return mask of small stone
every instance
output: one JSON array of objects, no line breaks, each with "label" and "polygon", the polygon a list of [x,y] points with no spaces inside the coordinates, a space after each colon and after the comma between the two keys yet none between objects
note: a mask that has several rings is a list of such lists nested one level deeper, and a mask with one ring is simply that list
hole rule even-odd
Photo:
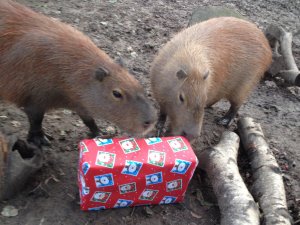
[{"label": "small stone", "polygon": [[99,23],[106,27],[108,26],[108,22],[103,21]]},{"label": "small stone", "polygon": [[265,83],[266,86],[272,88],[276,88],[277,86],[275,82],[274,81],[270,81],[266,80]]},{"label": "small stone", "polygon": [[134,59],[135,58],[139,55],[135,52],[131,52],[130,56],[131,55]]},{"label": "small stone", "polygon": [[9,206],[5,206],[2,211],[1,214],[2,216],[7,217],[13,217],[18,215],[18,209],[17,209],[13,206],[7,205]]},{"label": "small stone", "polygon": [[145,209],[145,213],[147,217],[149,217],[153,216],[154,212],[153,211],[150,207],[147,206],[143,209]]},{"label": "small stone", "polygon": [[115,134],[116,133],[116,129],[112,126],[108,126],[106,129],[107,133],[110,134]]},{"label": "small stone", "polygon": [[81,22],[80,21],[79,17],[78,19],[77,17],[74,22],[77,23]]},{"label": "small stone", "polygon": [[64,109],[66,110],[63,110],[63,113],[66,115],[71,115],[72,113],[72,111],[68,110]]},{"label": "small stone", "polygon": [[21,126],[21,123],[18,121],[11,121],[12,126],[17,128]]},{"label": "small stone", "polygon": [[60,136],[65,136],[66,134],[67,133],[63,130],[60,131]]},{"label": "small stone", "polygon": [[75,124],[74,122],[73,124],[77,127],[84,127],[84,122],[83,124],[82,120],[76,120]]},{"label": "small stone", "polygon": [[128,47],[127,48],[128,53],[129,52],[133,52],[133,48],[130,46]]},{"label": "small stone", "polygon": [[191,210],[191,214],[194,218],[201,219],[203,217],[201,215],[197,214],[192,211]]},{"label": "small stone", "polygon": [[291,93],[296,96],[300,97],[300,87],[292,86],[294,87],[289,87],[287,88],[290,92]]}]

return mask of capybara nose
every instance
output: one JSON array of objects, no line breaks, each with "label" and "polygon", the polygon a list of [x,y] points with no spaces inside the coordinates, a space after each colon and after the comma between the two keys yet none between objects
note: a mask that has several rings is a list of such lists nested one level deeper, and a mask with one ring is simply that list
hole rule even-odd
[{"label": "capybara nose", "polygon": [[153,121],[148,120],[146,121],[145,121],[143,125],[145,129],[149,128],[153,123]]},{"label": "capybara nose", "polygon": [[185,137],[190,141],[191,141],[197,138],[198,135],[190,132],[182,131],[181,135]]}]

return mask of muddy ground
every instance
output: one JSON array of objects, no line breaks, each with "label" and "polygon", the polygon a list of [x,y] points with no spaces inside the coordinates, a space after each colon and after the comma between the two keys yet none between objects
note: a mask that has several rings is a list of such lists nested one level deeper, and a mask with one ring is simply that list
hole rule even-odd
[{"label": "muddy ground", "polygon": [[[149,68],[154,56],[160,47],[177,32],[186,27],[191,13],[197,6],[218,5],[227,6],[238,10],[262,28],[271,23],[278,23],[294,33],[300,26],[300,1],[260,0],[255,1],[247,0],[232,0],[228,1],[216,0],[142,0],[138,1],[128,0],[20,0],[21,2],[38,11],[71,24],[88,35],[101,48],[114,58],[120,55],[125,59],[127,67],[141,82],[148,90],[150,98],[149,81]],[[206,179],[197,172],[189,187],[185,203],[177,205],[131,208],[104,211],[100,212],[83,212],[79,210],[77,180],[76,175],[78,156],[77,143],[87,135],[87,129],[76,114],[65,110],[57,110],[47,114],[44,121],[44,128],[53,138],[51,147],[44,149],[45,155],[45,162],[42,168],[28,183],[23,191],[12,199],[6,202],[0,202],[0,210],[7,205],[12,205],[19,209],[19,215],[12,218],[7,218],[0,215],[0,224],[5,225],[36,225],[41,224],[45,225],[130,224],[187,224],[191,225],[200,224],[219,224],[220,218],[220,213],[210,186]],[[265,78],[241,109],[239,115],[247,115],[255,118],[260,122],[270,145],[278,160],[283,172],[289,210],[296,224],[300,224],[300,189],[299,185],[300,177],[300,90],[296,88],[290,88],[282,86],[280,81],[270,78]],[[206,111],[202,136],[194,145],[195,150],[200,150],[217,142],[224,128],[215,125],[213,121],[228,109],[228,103],[221,102]],[[28,128],[27,118],[21,110],[9,104],[0,102],[0,128],[17,134],[24,139]],[[251,175],[246,157],[242,153],[239,157],[239,166],[247,184],[251,183]],[[294,38],[293,52],[300,67],[300,35]],[[110,124],[99,120],[98,123],[104,131]],[[233,124],[229,129],[234,130],[237,126]]]}]

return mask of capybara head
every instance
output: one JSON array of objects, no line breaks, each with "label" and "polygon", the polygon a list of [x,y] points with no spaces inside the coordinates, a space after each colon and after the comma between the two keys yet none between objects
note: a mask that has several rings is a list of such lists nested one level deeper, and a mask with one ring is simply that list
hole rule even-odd
[{"label": "capybara head", "polygon": [[209,75],[209,70],[205,69],[204,70],[192,69],[178,69],[174,74],[175,85],[169,91],[169,95],[165,96],[166,100],[166,110],[171,122],[171,131],[173,135],[182,135],[187,137],[190,141],[195,139],[200,135],[206,102],[207,98],[206,94],[207,88],[206,82]]},{"label": "capybara head", "polygon": [[77,88],[81,88],[80,94],[81,102],[93,117],[100,117],[116,124],[117,126],[133,135],[142,136],[149,132],[153,128],[156,121],[156,112],[149,99],[146,98],[144,90],[140,84],[132,75],[128,73],[126,69],[110,60],[106,60],[104,65],[99,66],[88,72],[88,76],[85,76],[87,80],[79,80],[80,84]]}]

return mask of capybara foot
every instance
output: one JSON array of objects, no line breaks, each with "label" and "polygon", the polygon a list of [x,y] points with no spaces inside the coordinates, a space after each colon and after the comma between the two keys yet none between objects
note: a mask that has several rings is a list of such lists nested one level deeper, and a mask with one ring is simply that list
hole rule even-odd
[{"label": "capybara foot", "polygon": [[226,115],[220,118],[216,119],[216,123],[219,125],[221,125],[227,128],[231,125],[234,119],[235,118],[233,118],[230,116]]},{"label": "capybara foot", "polygon": [[32,132],[30,131],[28,135],[27,140],[28,142],[33,144],[39,147],[44,146],[50,146],[51,144],[50,140],[48,138],[44,133],[43,131],[36,132]]}]

